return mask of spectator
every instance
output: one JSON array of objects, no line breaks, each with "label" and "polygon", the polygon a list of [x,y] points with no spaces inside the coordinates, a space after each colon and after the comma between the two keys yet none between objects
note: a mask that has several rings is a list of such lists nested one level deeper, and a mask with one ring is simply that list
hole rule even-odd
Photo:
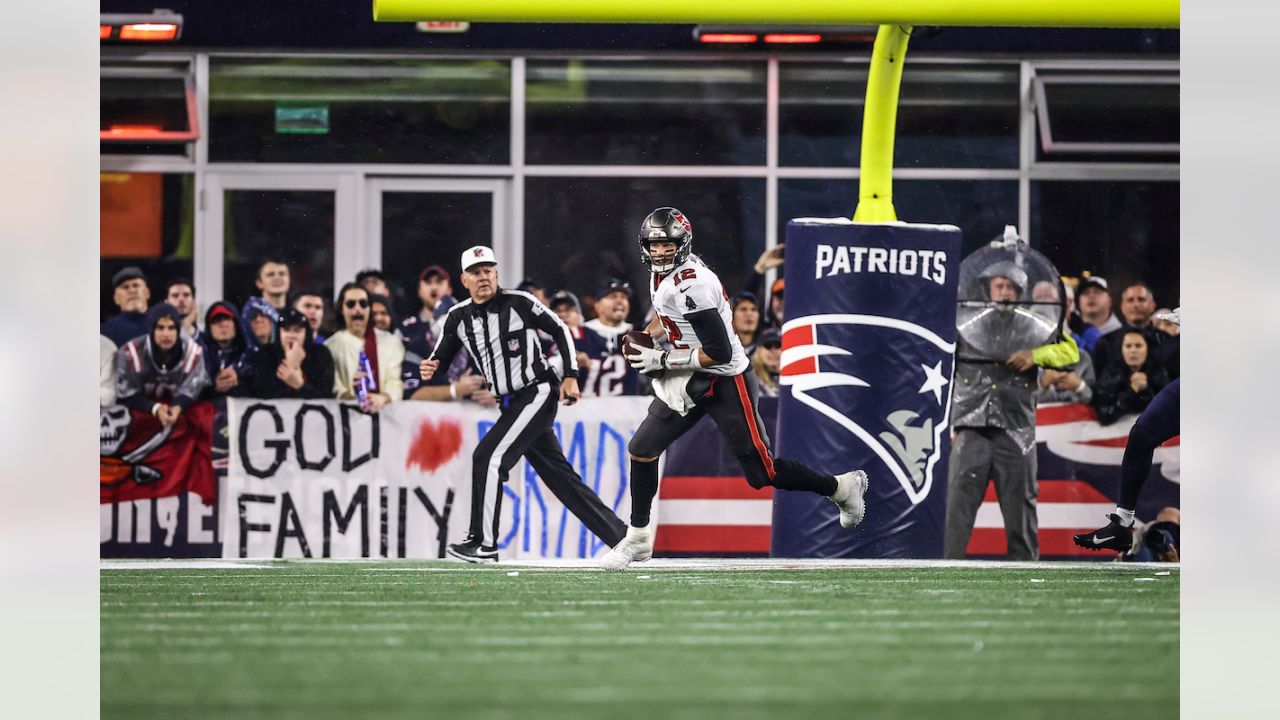
[{"label": "spectator", "polygon": [[603,283],[596,295],[595,308],[596,318],[585,323],[585,326],[593,330],[614,345],[620,344],[620,338],[634,328],[627,320],[630,310],[631,287],[627,281],[616,278],[611,278]]},{"label": "spectator", "polygon": [[1154,396],[1170,381],[1167,371],[1152,351],[1149,332],[1130,327],[1122,332],[1118,362],[1113,362],[1103,368],[1094,397],[1094,406],[1100,423],[1104,425],[1111,424],[1126,414],[1139,413],[1149,405]]},{"label": "spectator", "polygon": [[422,271],[418,284],[418,294],[423,306],[419,313],[411,315],[400,322],[398,331],[404,346],[404,359],[402,367],[403,400],[433,401],[471,400],[487,407],[495,407],[498,399],[486,389],[484,381],[469,365],[470,359],[465,349],[460,351],[446,372],[436,373],[430,381],[422,382],[419,366],[434,351],[438,338],[435,308],[445,306],[446,310],[440,314],[441,321],[454,300],[449,294],[449,274],[438,266],[432,266]]},{"label": "spectator", "polygon": [[1178,337],[1180,332],[1180,326],[1166,317],[1173,314],[1173,310],[1166,308],[1159,308],[1152,316],[1151,323],[1154,328],[1159,331],[1170,337]]},{"label": "spectator", "polygon": [[548,305],[548,299],[543,285],[531,277],[527,277],[516,286],[516,290],[529,293],[535,297],[538,301],[544,305]]},{"label": "spectator", "polygon": [[370,293],[369,298],[372,323],[376,329],[395,334],[395,327],[394,318],[391,307],[391,302],[385,294]]},{"label": "spectator", "polygon": [[265,299],[260,297],[250,297],[242,310],[242,319],[248,331],[248,338],[249,347],[254,349],[269,344],[274,341],[275,328],[279,317],[279,311]]},{"label": "spectator", "polygon": [[1131,327],[1142,329],[1150,325],[1152,316],[1157,309],[1151,289],[1144,283],[1139,282],[1131,285],[1124,289],[1121,298],[1121,315],[1125,324]]},{"label": "spectator", "polygon": [[299,310],[307,318],[314,344],[322,344],[324,339],[321,333],[325,316],[325,301],[322,295],[316,292],[308,290],[298,294],[293,303],[293,308]]},{"label": "spectator", "polygon": [[420,273],[418,287],[418,296],[423,305],[418,318],[433,323],[432,332],[438,337],[445,314],[457,302],[452,293],[450,274],[440,265],[430,265]]},{"label": "spectator", "polygon": [[[621,353],[621,337],[606,338],[591,328],[583,321],[581,307],[578,298],[571,292],[563,290],[552,295],[550,307],[565,324],[575,345],[580,381],[583,396],[611,396],[640,394],[645,386],[638,371],[631,367]],[[549,359],[564,376],[557,353]]]},{"label": "spectator", "polygon": [[758,335],[760,330],[760,315],[756,297],[752,292],[743,291],[733,296],[730,302],[732,313],[732,326],[734,331],[748,356],[752,355],[756,348]]},{"label": "spectator", "polygon": [[379,269],[373,268],[367,268],[358,272],[355,277],[355,282],[362,287],[371,295],[379,295],[389,299],[392,296],[390,288],[383,273]]},{"label": "spectator", "polygon": [[219,301],[212,304],[206,312],[204,321],[205,329],[199,336],[198,340],[202,347],[206,371],[212,383],[205,391],[205,397],[246,396],[252,386],[253,367],[253,351],[234,305],[225,301]]},{"label": "spectator", "polygon": [[[956,356],[975,359],[956,361],[953,389],[954,436],[949,465],[943,554],[949,559],[964,559],[978,509],[983,501],[988,483],[993,479],[1005,527],[1009,560],[1034,560],[1039,558],[1037,503],[1035,420],[1036,367],[1064,368],[1079,361],[1079,351],[1071,335],[1064,331],[1060,342],[1014,351],[1002,364],[995,358],[986,358],[960,334]],[[1026,272],[1006,261],[990,266],[983,274],[985,299],[993,306],[988,323],[998,323],[1004,332],[1023,335],[1017,324],[1029,322],[1014,310],[1027,284]]]},{"label": "spectator", "polygon": [[359,365],[359,353],[364,351],[372,371],[373,388],[369,394],[368,412],[377,413],[388,403],[404,398],[404,388],[401,375],[405,353],[404,346],[396,336],[374,328],[370,322],[370,305],[368,291],[351,281],[342,287],[335,303],[335,320],[338,330],[324,343],[332,356],[334,368],[332,394],[338,398],[348,400],[356,398],[355,381],[363,375]]},{"label": "spectator", "polygon": [[314,342],[310,320],[303,312],[295,308],[289,308],[283,312],[277,326],[276,341],[261,348],[254,356],[253,396],[261,398],[286,398],[320,399],[332,396],[334,371],[333,360],[326,346]]},{"label": "spectator", "polygon": [[115,360],[117,345],[104,335],[100,335],[100,405],[105,406],[115,404],[116,398],[116,389]]},{"label": "spectator", "polygon": [[134,266],[128,266],[115,273],[112,278],[113,298],[119,312],[100,326],[100,334],[104,335],[119,347],[137,337],[147,335],[150,329],[147,324],[147,311],[150,294],[145,276],[141,270]]},{"label": "spectator", "polygon": [[[1094,348],[1093,359],[1096,367],[1101,369],[1119,363],[1120,349],[1124,329],[1132,328],[1145,329],[1150,327],[1151,318],[1155,311],[1155,301],[1150,289],[1143,283],[1134,283],[1123,290],[1121,312],[1124,323],[1121,328],[1104,335]],[[1163,349],[1162,342],[1166,335],[1156,332],[1149,332],[1145,335],[1151,347],[1151,353],[1162,359],[1167,351]]]},{"label": "spectator", "polygon": [[[784,264],[784,245],[780,244],[764,251],[757,259],[750,273],[743,283],[743,292],[749,293],[758,298],[762,296],[766,274],[771,270],[781,268]],[[780,321],[782,304],[779,294],[782,287],[780,280],[775,280],[768,310],[760,320],[761,328],[774,327],[781,327]]]},{"label": "spectator", "polygon": [[[1075,364],[1059,369],[1044,367],[1039,368],[1037,387],[1034,398],[1036,403],[1065,402],[1089,404],[1092,398],[1096,377],[1091,357],[1086,353],[1079,353],[1079,359]],[[1041,281],[1033,288],[1032,297],[1033,302],[1055,305],[1059,304],[1058,284]],[[1064,310],[1068,318],[1074,309],[1072,288],[1063,284],[1067,299]],[[1078,346],[1081,341],[1073,334]],[[1096,328],[1088,327],[1096,332]]]},{"label": "spectator", "polygon": [[181,319],[176,308],[166,303],[159,303],[147,313],[147,332],[125,344],[116,355],[116,401],[140,412],[153,414],[166,427],[172,426],[183,412],[197,400],[210,381],[203,359],[203,352],[199,343],[182,338],[179,330]]},{"label": "spectator", "polygon": [[751,357],[752,368],[758,379],[761,397],[776,397],[779,393],[779,379],[781,348],[781,337],[777,329],[769,328],[760,332],[757,341],[757,347]]},{"label": "spectator", "polygon": [[1087,324],[1097,328],[1099,336],[1115,331],[1121,327],[1121,323],[1112,311],[1112,299],[1110,295],[1106,279],[1100,276],[1088,276],[1079,286],[1077,290],[1077,298],[1081,319]]},{"label": "spectator", "polygon": [[1151,326],[1158,332],[1157,356],[1168,372],[1171,380],[1180,377],[1180,326],[1166,318],[1172,315],[1174,311],[1167,308],[1161,308],[1154,313],[1151,319]]},{"label": "spectator", "polygon": [[780,278],[773,283],[771,288],[770,305],[767,326],[781,329],[784,321],[784,279]]},{"label": "spectator", "polygon": [[165,301],[177,308],[182,319],[182,336],[189,339],[196,339],[200,332],[198,320],[198,306],[196,302],[194,285],[189,279],[179,278],[169,282],[166,290]]},{"label": "spectator", "polygon": [[269,258],[260,263],[255,284],[261,293],[261,297],[276,311],[270,315],[272,333],[274,333],[274,324],[279,315],[278,311],[284,309],[287,304],[287,297],[291,283],[289,266],[279,259]]}]

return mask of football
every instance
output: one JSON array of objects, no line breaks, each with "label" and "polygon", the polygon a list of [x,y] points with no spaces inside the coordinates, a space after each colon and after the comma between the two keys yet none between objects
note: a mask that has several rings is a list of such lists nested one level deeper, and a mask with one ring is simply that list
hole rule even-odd
[{"label": "football", "polygon": [[[624,357],[632,353],[631,346],[634,345],[651,349],[655,347],[654,341],[647,333],[637,330],[632,330],[623,337],[622,346],[622,352]],[[663,377],[665,370],[657,370],[652,372],[642,373],[651,378],[657,379]]]}]

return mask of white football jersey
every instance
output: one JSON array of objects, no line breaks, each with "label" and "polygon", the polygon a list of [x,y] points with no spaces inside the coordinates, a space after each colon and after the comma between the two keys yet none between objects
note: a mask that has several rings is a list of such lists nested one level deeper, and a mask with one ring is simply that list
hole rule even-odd
[{"label": "white football jersey", "polygon": [[712,309],[716,310],[724,326],[732,351],[731,359],[726,363],[703,368],[703,371],[718,375],[729,376],[743,372],[749,365],[746,353],[732,327],[732,312],[728,297],[717,275],[693,255],[662,278],[656,285],[649,283],[653,306],[672,346],[678,349],[703,347],[703,343],[685,317],[686,314]]}]

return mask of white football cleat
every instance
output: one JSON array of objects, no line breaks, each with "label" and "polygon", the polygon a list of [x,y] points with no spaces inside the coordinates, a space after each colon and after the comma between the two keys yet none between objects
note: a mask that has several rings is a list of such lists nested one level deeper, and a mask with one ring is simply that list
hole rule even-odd
[{"label": "white football cleat", "polygon": [[628,527],[626,536],[613,548],[601,558],[600,563],[601,568],[608,571],[620,571],[628,567],[630,563],[647,561],[652,557],[653,547],[652,533],[649,527],[638,528]]},{"label": "white football cleat", "polygon": [[861,522],[865,515],[865,505],[864,496],[869,484],[869,479],[864,470],[855,470],[835,477],[838,483],[837,491],[829,499],[840,508],[840,525],[845,528],[853,528]]}]

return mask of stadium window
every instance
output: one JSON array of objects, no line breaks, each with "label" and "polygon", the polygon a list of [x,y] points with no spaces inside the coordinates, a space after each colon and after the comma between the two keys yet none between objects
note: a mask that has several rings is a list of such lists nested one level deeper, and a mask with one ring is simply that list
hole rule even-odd
[{"label": "stadium window", "polygon": [[1114,73],[1087,73],[1080,71],[1051,72],[1039,68],[1032,82],[1038,140],[1038,159],[1054,161],[1127,162],[1179,162],[1179,106],[1180,80],[1176,70]]},{"label": "stadium window", "polygon": [[100,315],[103,320],[117,313],[110,278],[125,266],[138,266],[146,274],[153,302],[158,300],[169,280],[180,277],[193,278],[194,222],[194,182],[191,174],[129,173],[100,172]]},{"label": "stadium window", "polygon": [[[1018,164],[1019,114],[1019,66],[1012,63],[966,64],[938,64],[925,61],[909,61],[901,82],[895,142],[895,168],[1016,168]],[[781,62],[779,74],[779,163],[784,166],[855,167],[860,164],[860,144],[869,64],[861,63]]]},{"label": "stadium window", "polygon": [[652,165],[762,165],[766,162],[765,149],[766,101],[766,64],[762,62],[685,62],[578,60],[530,60],[527,67],[526,115],[528,164],[562,165],[587,164]]},{"label": "stadium window", "polygon": [[695,232],[694,250],[720,277],[728,293],[736,292],[764,247],[765,180],[757,178],[528,178],[526,186],[524,272],[552,290],[567,289],[577,293],[587,304],[602,280],[612,276],[628,279],[635,290],[631,320],[640,322],[648,305],[646,283],[648,276],[642,265],[636,237],[641,220],[656,207],[672,201],[688,215]]},{"label": "stadium window", "polygon": [[212,58],[210,65],[210,161],[221,162],[504,164],[510,163],[510,65],[508,61],[457,59],[294,58]]},{"label": "stadium window", "polygon": [[1179,183],[1175,181],[1154,182],[1122,181],[1033,181],[1030,198],[1032,241],[1044,254],[1052,259],[1063,274],[1076,275],[1085,270],[1107,277],[1112,291],[1114,307],[1118,313],[1120,292],[1129,284],[1140,280],[1150,284],[1158,304],[1167,307],[1178,307],[1180,264]]},{"label": "stadium window", "polygon": [[170,155],[185,155],[200,133],[195,97],[195,81],[188,61],[171,62],[136,62],[111,64],[105,62],[100,72],[100,146],[103,154]]}]

